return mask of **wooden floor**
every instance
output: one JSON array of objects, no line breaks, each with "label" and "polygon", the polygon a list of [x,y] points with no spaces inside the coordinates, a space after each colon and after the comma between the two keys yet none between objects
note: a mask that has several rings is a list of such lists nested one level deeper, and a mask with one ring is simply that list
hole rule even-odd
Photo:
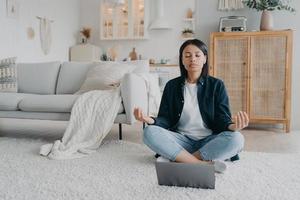
[{"label": "wooden floor", "polygon": [[[245,138],[245,146],[244,150],[247,151],[263,152],[278,153],[300,153],[300,131],[293,131],[289,133],[282,132],[281,130],[275,129],[265,129],[261,128],[259,129],[249,128],[241,131]],[[127,125],[123,125],[123,140],[129,141],[137,143],[142,143],[142,123],[137,123],[131,126]],[[118,137],[118,125],[114,125],[112,130],[104,140],[117,139]]]}]

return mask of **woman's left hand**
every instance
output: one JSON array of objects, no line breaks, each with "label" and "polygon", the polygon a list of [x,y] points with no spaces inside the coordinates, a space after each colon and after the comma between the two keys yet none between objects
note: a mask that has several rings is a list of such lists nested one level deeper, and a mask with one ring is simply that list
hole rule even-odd
[{"label": "woman's left hand", "polygon": [[229,130],[236,131],[242,130],[244,128],[248,126],[249,122],[249,118],[247,113],[243,111],[239,111],[236,116],[233,117],[233,120],[234,124],[230,124],[228,128]]}]

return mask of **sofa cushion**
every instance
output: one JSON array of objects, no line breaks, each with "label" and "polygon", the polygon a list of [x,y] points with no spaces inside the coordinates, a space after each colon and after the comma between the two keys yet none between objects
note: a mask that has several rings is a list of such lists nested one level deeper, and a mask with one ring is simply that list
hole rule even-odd
[{"label": "sofa cushion", "polygon": [[61,66],[59,74],[58,79],[56,90],[57,95],[58,94],[72,94],[78,91],[80,88],[85,79],[88,70],[93,66],[95,66],[96,65],[90,62],[64,62]]},{"label": "sofa cushion", "polygon": [[72,107],[79,95],[36,95],[32,94],[25,97],[20,101],[19,106],[18,106],[20,110],[30,112],[71,112]]},{"label": "sofa cushion", "polygon": [[4,93],[0,92],[0,110],[5,111],[17,111],[18,109],[18,105],[21,100],[25,97],[30,95],[31,94],[17,93]]},{"label": "sofa cushion", "polygon": [[[50,112],[52,113],[46,112],[32,112],[14,111],[0,111],[0,118],[9,118],[24,119],[28,119],[47,120],[64,121],[68,121],[70,118],[71,113],[64,113],[58,112],[60,113]],[[2,128],[1,126],[0,130]]]},{"label": "sofa cushion", "polygon": [[120,84],[121,80],[127,72],[128,73],[129,73],[133,71],[136,67],[137,66],[121,63],[123,64],[116,62],[100,62],[100,63],[89,70],[86,76],[86,78],[79,91],[77,92],[78,94],[93,90],[101,90],[112,89]]},{"label": "sofa cushion", "polygon": [[[70,113],[75,102],[80,95],[42,95],[28,94],[24,96],[23,96],[18,105],[18,109],[22,111],[31,112],[47,112],[66,113]],[[124,108],[123,103],[122,103],[118,111],[118,113],[124,113]]]},{"label": "sofa cushion", "polygon": [[17,64],[18,76],[18,92],[22,93],[45,94],[53,94],[55,93],[57,78],[60,66],[60,62],[48,62],[44,63],[19,63]]}]

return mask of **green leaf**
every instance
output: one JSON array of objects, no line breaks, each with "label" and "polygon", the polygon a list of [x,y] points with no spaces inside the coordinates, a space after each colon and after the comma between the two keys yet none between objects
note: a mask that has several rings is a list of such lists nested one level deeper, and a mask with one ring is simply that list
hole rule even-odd
[{"label": "green leaf", "polygon": [[291,12],[295,12],[296,10],[287,4],[291,1],[289,0],[284,1],[280,0],[244,0],[243,3],[248,7],[252,9],[256,9],[257,11],[270,10],[270,11],[277,10],[285,10]]}]

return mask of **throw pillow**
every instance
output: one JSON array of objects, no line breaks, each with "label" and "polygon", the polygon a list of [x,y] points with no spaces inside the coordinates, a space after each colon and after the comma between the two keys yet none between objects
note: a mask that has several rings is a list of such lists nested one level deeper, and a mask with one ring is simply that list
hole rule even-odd
[{"label": "throw pillow", "polygon": [[12,57],[10,58],[1,59],[0,62],[0,92],[17,92],[18,87],[17,86],[17,70],[15,62],[16,61],[16,57]]},{"label": "throw pillow", "polygon": [[105,90],[112,89],[120,85],[121,80],[126,73],[129,73],[133,71],[136,67],[136,66],[125,64],[121,64],[117,62],[101,62],[95,66],[90,69],[87,73],[87,75],[85,80],[80,89],[76,94],[79,94],[93,90]]}]

